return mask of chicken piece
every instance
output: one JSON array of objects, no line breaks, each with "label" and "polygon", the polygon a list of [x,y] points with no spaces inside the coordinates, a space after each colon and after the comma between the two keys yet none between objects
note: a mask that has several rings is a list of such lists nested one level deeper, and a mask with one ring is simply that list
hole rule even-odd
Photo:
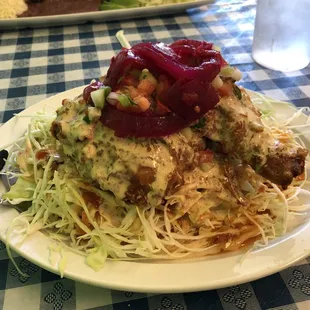
[{"label": "chicken piece", "polygon": [[172,190],[183,182],[182,177],[184,171],[191,169],[196,163],[195,152],[204,148],[203,139],[194,133],[189,127],[185,133],[178,133],[159,139],[136,139],[115,137],[114,131],[102,125],[99,120],[89,120],[89,108],[85,103],[69,100],[65,100],[62,107],[57,110],[57,117],[51,127],[51,132],[61,143],[62,152],[74,163],[80,175],[85,181],[96,184],[102,189],[112,192],[117,200],[140,205],[149,205],[156,206],[160,204],[168,191]]},{"label": "chicken piece", "polygon": [[286,187],[292,182],[293,178],[303,173],[304,169],[305,161],[308,151],[299,146],[294,141],[284,143],[276,139],[268,128],[263,125],[260,118],[261,114],[252,103],[249,96],[246,91],[237,87],[231,79],[225,79],[223,88],[219,91],[222,96],[218,104],[206,114],[206,125],[202,130],[202,134],[212,140],[221,143],[225,153],[234,154],[247,163],[258,173],[264,177],[277,184]]},{"label": "chicken piece", "polygon": [[250,191],[259,192],[260,188],[264,187],[262,182],[263,178],[257,174],[247,165],[234,160],[230,160],[224,155],[214,153],[212,157],[209,157],[208,161],[203,161],[200,166],[191,171],[185,171],[184,176],[185,184],[178,189],[175,193],[167,196],[167,200],[170,205],[171,218],[180,218],[187,215],[191,223],[199,227],[210,226],[210,220],[217,222],[218,227],[222,227],[224,219],[229,220],[230,215],[234,214],[237,218],[237,213],[244,208],[250,208],[252,201],[246,196]]}]

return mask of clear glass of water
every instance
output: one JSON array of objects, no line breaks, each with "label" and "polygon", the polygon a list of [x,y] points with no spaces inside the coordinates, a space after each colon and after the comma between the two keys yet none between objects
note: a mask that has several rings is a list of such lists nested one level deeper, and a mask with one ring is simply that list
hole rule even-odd
[{"label": "clear glass of water", "polygon": [[305,67],[309,64],[310,48],[310,0],[257,0],[257,6],[252,51],[252,57],[257,63],[267,68],[280,71],[287,72],[299,70]]}]

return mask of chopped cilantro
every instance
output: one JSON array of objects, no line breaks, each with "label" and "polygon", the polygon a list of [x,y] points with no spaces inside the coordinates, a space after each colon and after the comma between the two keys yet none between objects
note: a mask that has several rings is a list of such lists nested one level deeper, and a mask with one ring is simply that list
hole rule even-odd
[{"label": "chopped cilantro", "polygon": [[88,124],[92,123],[91,122],[88,115],[87,115],[82,119]]},{"label": "chopped cilantro", "polygon": [[118,79],[117,84],[119,84],[124,78],[124,76],[122,76]]},{"label": "chopped cilantro", "polygon": [[205,117],[201,117],[198,122],[198,123],[190,127],[194,129],[199,129],[204,127],[206,123],[206,121]]},{"label": "chopped cilantro", "polygon": [[237,99],[241,100],[242,98],[242,94],[240,88],[236,85],[234,83],[233,88],[234,95],[238,98]]},{"label": "chopped cilantro", "polygon": [[129,100],[131,106],[136,106],[137,105],[128,95],[127,97]]}]

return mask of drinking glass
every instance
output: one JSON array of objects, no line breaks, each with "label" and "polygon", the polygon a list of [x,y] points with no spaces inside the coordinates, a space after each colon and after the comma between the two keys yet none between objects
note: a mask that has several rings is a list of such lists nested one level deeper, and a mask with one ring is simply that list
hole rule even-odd
[{"label": "drinking glass", "polygon": [[299,70],[305,67],[309,64],[309,59],[310,51],[309,47],[310,35],[310,0],[257,0],[257,6],[252,51],[252,57],[257,63],[267,68],[286,72]]}]

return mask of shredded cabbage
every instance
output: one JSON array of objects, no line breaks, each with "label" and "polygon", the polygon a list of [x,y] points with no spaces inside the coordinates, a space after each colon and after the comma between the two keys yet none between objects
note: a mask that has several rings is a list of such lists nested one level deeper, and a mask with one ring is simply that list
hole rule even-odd
[{"label": "shredded cabbage", "polygon": [[33,196],[33,195],[36,185],[33,179],[28,179],[23,177],[19,177],[14,185],[11,187],[9,192],[3,194],[2,199],[7,199],[10,203],[14,204],[18,204],[25,201],[31,201]]}]

